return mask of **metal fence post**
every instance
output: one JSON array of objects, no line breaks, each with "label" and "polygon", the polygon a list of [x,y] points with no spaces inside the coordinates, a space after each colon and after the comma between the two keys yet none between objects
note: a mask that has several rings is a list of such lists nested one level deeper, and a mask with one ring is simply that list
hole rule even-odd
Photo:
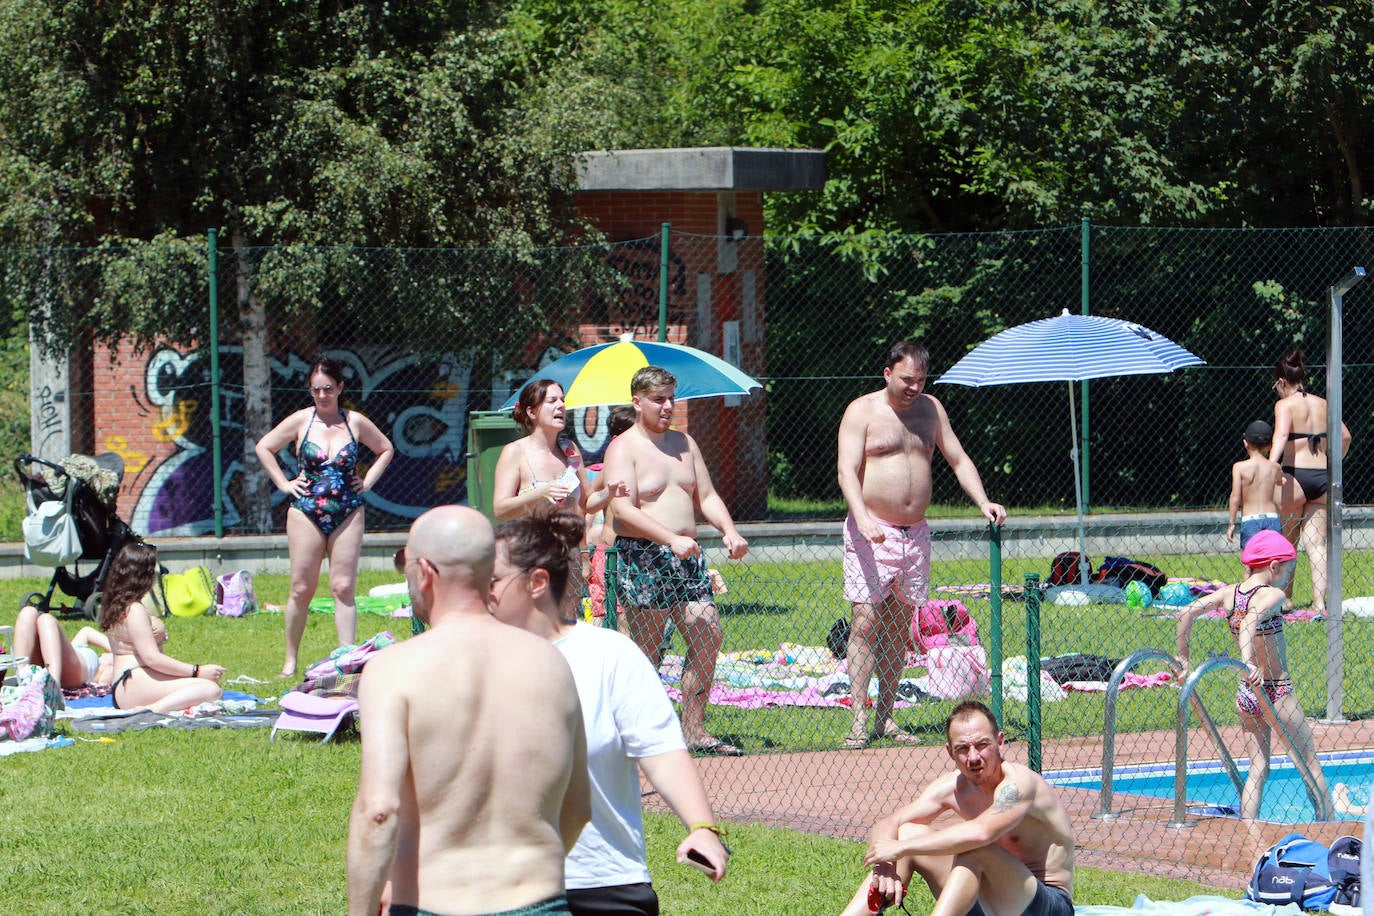
[{"label": "metal fence post", "polygon": [[210,228],[207,235],[208,259],[208,319],[210,378],[210,408],[213,493],[212,504],[215,538],[224,537],[223,514],[223,484],[222,429],[219,360],[217,228]]},{"label": "metal fence post", "polygon": [[617,584],[618,550],[613,547],[605,549],[604,582],[605,589],[604,600],[604,608],[605,612],[603,626],[613,630],[618,629],[618,589]]},{"label": "metal fence post", "polygon": [[1354,267],[1349,274],[1328,290],[1330,309],[1329,344],[1327,364],[1327,456],[1329,485],[1327,523],[1327,583],[1325,631],[1326,641],[1326,722],[1343,722],[1343,648],[1342,615],[1343,593],[1342,517],[1343,509],[1342,453],[1343,399],[1343,296],[1365,278],[1363,267]]},{"label": "metal fence post", "polygon": [[991,593],[990,598],[991,614],[990,631],[988,635],[991,708],[998,723],[1003,723],[1002,630],[1002,557],[1000,527],[990,522],[989,560]]},{"label": "metal fence post", "polygon": [[1040,681],[1040,576],[1032,573],[1025,576],[1025,587],[1027,638],[1026,663],[1027,683],[1027,766],[1039,773],[1042,768],[1042,731]]},{"label": "metal fence post", "polygon": [[659,305],[658,342],[667,342],[667,326],[670,259],[670,222],[663,222],[661,228]]},{"label": "metal fence post", "polygon": [[[1079,460],[1081,469],[1083,509],[1085,513],[1090,513],[1091,500],[1090,467],[1090,406],[1089,381],[1083,380],[1079,393],[1081,410],[1079,438],[1081,443]],[[1081,220],[1080,249],[1080,309],[1082,316],[1090,315],[1090,220],[1084,216]]]}]

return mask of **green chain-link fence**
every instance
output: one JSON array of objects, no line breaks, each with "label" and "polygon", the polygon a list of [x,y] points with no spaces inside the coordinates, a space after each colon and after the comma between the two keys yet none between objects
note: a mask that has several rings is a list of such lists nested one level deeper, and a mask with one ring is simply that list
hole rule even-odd
[{"label": "green chain-link fence", "polygon": [[[397,445],[397,459],[367,501],[369,531],[402,530],[426,507],[468,498],[467,434],[472,413],[492,410],[551,355],[628,332],[656,337],[662,308],[669,339],[737,357],[764,387],[738,406],[703,408],[687,420],[715,469],[735,465],[730,449],[763,449],[766,479],[734,479],[735,513],[753,549],[735,563],[703,532],[709,562],[722,573],[725,643],[707,726],[746,748],[750,758],[706,764],[713,800],[724,814],[861,837],[876,814],[913,795],[947,760],[889,746],[831,756],[850,726],[842,669],[824,647],[833,622],[849,614],[841,592],[841,503],[835,474],[836,430],[846,404],[881,384],[881,355],[891,341],[918,337],[933,353],[932,379],[995,331],[1067,310],[1129,319],[1158,331],[1207,360],[1206,367],[1087,383],[1083,417],[1087,552],[1098,567],[1108,555],[1142,560],[1199,589],[1241,576],[1236,547],[1224,538],[1231,466],[1249,421],[1273,418],[1272,365],[1289,347],[1306,349],[1312,391],[1326,391],[1327,289],[1354,266],[1373,262],[1369,233],[1360,229],[1204,231],[1081,226],[1030,232],[838,240],[670,235],[666,258],[660,239],[537,251],[219,249],[213,326],[207,252],[198,248],[0,252],[9,312],[34,318],[34,335],[73,355],[58,361],[57,388],[34,381],[34,448],[56,427],[63,397],[72,410],[65,441],[73,451],[120,451],[127,460],[121,514],[146,534],[281,531],[285,505],[272,502],[249,455],[255,434],[307,402],[305,371],[314,352],[325,349],[348,366],[346,403],[375,420]],[[970,388],[933,384],[991,497],[1010,509],[995,570],[988,526],[975,518],[953,475],[935,458],[933,599],[962,601],[976,619],[985,648],[1001,638],[1005,726],[1017,755],[1091,783],[1102,760],[1105,694],[1047,686],[1039,712],[1026,702],[1027,573],[1046,578],[1056,553],[1077,548],[1068,404],[1062,383]],[[1205,817],[1187,831],[1170,831],[1177,685],[1125,689],[1117,706],[1122,762],[1161,764],[1156,800],[1118,774],[1114,820],[1093,819],[1099,796],[1069,787],[1084,850],[1148,866],[1178,859],[1180,833],[1235,856],[1228,819]],[[1374,706],[1366,668],[1372,632],[1362,615],[1315,622],[1298,615],[1286,630],[1298,695],[1310,718],[1326,716],[1336,694],[1340,723],[1315,726],[1324,749],[1374,746],[1360,721]],[[1342,364],[1345,415],[1354,443],[1345,464],[1344,596],[1374,595],[1368,477],[1360,456],[1374,435],[1374,338],[1363,319],[1370,288],[1348,294]],[[1117,661],[1144,647],[1173,652],[1175,619],[1155,606],[1054,604],[1047,595],[1034,628],[1043,657],[1083,654]],[[935,697],[924,661],[909,670],[896,719],[936,749],[952,698]],[[1241,758],[1232,673],[1204,677],[1199,694]],[[1302,784],[1272,785],[1273,821],[1309,821]],[[1192,657],[1236,651],[1223,621],[1198,622]],[[593,463],[605,445],[604,418],[591,408],[574,416],[579,442]],[[1188,802],[1237,803],[1224,775],[1217,789],[1190,786]],[[135,331],[162,342],[108,351],[91,343]],[[1294,604],[1312,605],[1310,565],[1300,554]],[[1372,775],[1356,763],[1342,776],[1362,802]],[[1194,721],[1191,761],[1218,756]],[[1147,685],[1164,666],[1152,659],[1133,672]],[[666,647],[668,680],[683,645],[679,634]],[[1270,841],[1287,829],[1276,825],[1246,842]],[[210,341],[218,339],[218,377],[211,374]],[[1343,651],[1328,659],[1338,625]]]}]

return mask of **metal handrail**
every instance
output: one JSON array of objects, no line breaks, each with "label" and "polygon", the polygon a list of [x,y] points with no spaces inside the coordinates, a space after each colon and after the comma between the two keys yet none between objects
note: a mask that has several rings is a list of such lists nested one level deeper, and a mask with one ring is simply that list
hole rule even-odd
[{"label": "metal handrail", "polygon": [[1177,663],[1174,656],[1160,649],[1145,648],[1136,651],[1117,664],[1108,680],[1104,704],[1104,720],[1100,799],[1100,812],[1093,817],[1106,820],[1114,819],[1118,816],[1111,811],[1113,790],[1112,785],[1113,778],[1116,728],[1116,710],[1120,687],[1125,675],[1144,661],[1157,659],[1173,665]]},{"label": "metal handrail", "polygon": [[[1177,828],[1193,826],[1185,817],[1186,803],[1187,736],[1188,711],[1197,683],[1206,673],[1217,668],[1228,667],[1244,672],[1249,671],[1244,662],[1226,655],[1213,655],[1199,665],[1185,680],[1178,700],[1174,819],[1168,826]],[[1293,742],[1267,695],[1262,690],[1255,695],[1270,711],[1272,719],[1278,726],[1288,750],[1288,756],[1302,779],[1318,820],[1330,820],[1333,815],[1332,803],[1329,796],[1319,791],[1315,779],[1302,755],[1297,752]],[[1225,760],[1230,761],[1213,726],[1213,737]],[[1233,783],[1238,775],[1237,770],[1232,776]],[[1243,798],[1243,785],[1239,791]],[[1235,767],[1232,760],[1228,767]]]},{"label": "metal handrail", "polygon": [[[1111,810],[1113,797],[1114,749],[1116,730],[1116,709],[1121,683],[1127,673],[1143,662],[1152,659],[1164,661],[1173,667],[1179,666],[1176,657],[1163,650],[1148,648],[1137,651],[1118,663],[1108,681],[1104,706],[1104,734],[1100,799],[1100,812],[1093,817],[1109,821],[1117,817]],[[1238,794],[1242,792],[1243,784],[1238,768],[1225,747],[1218,729],[1199,698],[1194,697],[1199,719],[1208,730]]]}]

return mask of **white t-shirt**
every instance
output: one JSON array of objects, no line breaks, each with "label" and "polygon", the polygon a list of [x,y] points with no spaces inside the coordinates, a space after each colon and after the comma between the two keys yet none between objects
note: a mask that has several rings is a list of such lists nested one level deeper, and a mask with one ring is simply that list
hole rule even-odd
[{"label": "white t-shirt", "polygon": [[680,723],[655,670],[633,641],[615,631],[579,622],[569,634],[555,643],[572,670],[582,708],[587,737],[592,816],[565,862],[565,885],[571,889],[609,887],[650,881],[645,850],[638,759],[686,749]]}]

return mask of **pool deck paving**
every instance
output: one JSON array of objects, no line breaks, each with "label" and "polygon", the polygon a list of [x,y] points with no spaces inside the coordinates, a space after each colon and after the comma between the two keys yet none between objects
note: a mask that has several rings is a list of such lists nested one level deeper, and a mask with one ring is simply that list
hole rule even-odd
[{"label": "pool deck paving", "polygon": [[[873,823],[916,795],[925,779],[952,766],[942,745],[748,755],[738,758],[701,758],[697,762],[720,820],[769,824],[817,834],[864,840]],[[1352,821],[1294,825],[1219,817],[1196,817],[1188,828],[1169,827],[1174,817],[1174,800],[1115,794],[1112,819],[1098,818],[1102,798],[1097,790],[1059,788],[1059,794],[1075,825],[1078,864],[1118,871],[1131,871],[1193,880],[1221,888],[1243,889],[1258,854],[1286,832],[1297,831],[1326,843],[1343,834],[1359,832],[1360,824]],[[1116,767],[1175,761],[1176,734],[1171,731],[1118,734],[1115,745]],[[1100,736],[1046,742],[1041,753],[1043,771],[1101,766],[1102,741]],[[1335,724],[1310,721],[1319,753],[1374,748],[1374,719]],[[1205,730],[1199,727],[1189,729],[1188,760],[1211,761],[1218,757]],[[1234,756],[1244,757],[1244,738],[1239,726],[1220,727],[1224,742]],[[1026,746],[1020,741],[1007,744],[1006,758],[1025,762]],[[646,797],[650,809],[665,810],[658,798]]]}]

